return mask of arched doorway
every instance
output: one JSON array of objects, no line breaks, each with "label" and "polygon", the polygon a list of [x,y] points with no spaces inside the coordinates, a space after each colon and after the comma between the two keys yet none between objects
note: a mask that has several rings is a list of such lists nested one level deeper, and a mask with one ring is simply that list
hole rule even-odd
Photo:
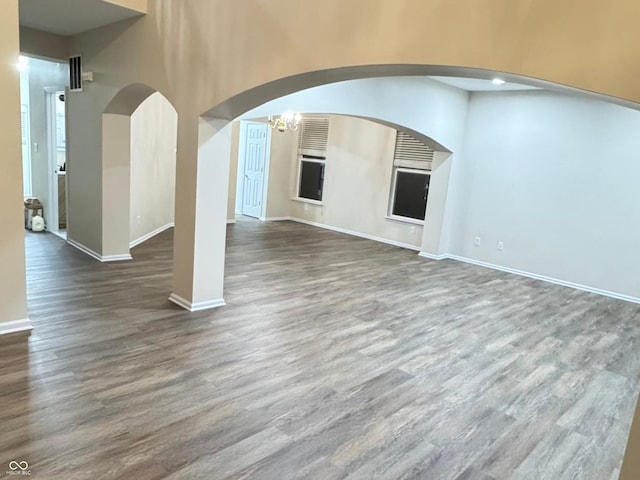
[{"label": "arched doorway", "polygon": [[123,88],[111,101],[102,116],[103,129],[102,166],[103,208],[102,261],[130,260],[129,249],[158,233],[173,226],[175,185],[175,158],[177,127],[177,111],[166,97],[151,87],[140,83]]}]

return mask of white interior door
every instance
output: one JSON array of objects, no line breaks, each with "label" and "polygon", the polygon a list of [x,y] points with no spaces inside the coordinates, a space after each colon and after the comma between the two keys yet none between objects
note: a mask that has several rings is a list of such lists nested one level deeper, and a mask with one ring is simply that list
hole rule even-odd
[{"label": "white interior door", "polygon": [[49,204],[45,211],[45,216],[49,231],[64,237],[66,224],[66,146],[64,90],[60,88],[46,88],[47,126],[48,169],[50,177]]},{"label": "white interior door", "polygon": [[260,218],[263,214],[263,198],[264,190],[265,168],[267,157],[267,143],[268,125],[260,123],[247,123],[244,138],[244,172],[243,191],[242,214],[256,218]]}]

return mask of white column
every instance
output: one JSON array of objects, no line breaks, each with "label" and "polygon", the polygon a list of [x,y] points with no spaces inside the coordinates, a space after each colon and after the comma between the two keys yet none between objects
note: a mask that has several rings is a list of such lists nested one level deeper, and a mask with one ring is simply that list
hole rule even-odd
[{"label": "white column", "polygon": [[208,309],[225,305],[223,293],[226,240],[226,217],[228,197],[229,163],[231,148],[231,125],[227,120],[204,118],[185,118],[179,115],[178,124],[178,149],[176,183],[176,213],[174,243],[174,273],[173,290],[170,300],[188,310],[193,311]]},{"label": "white column", "polygon": [[102,249],[100,253],[102,261],[131,260],[129,245],[130,239],[129,233],[130,221],[130,172],[131,150],[131,116],[127,115],[104,113],[102,117],[102,203],[103,210],[102,221]]},{"label": "white column", "polygon": [[18,0],[9,0],[3,3],[3,12],[0,18],[0,88],[3,93],[0,103],[0,164],[2,171],[0,178],[0,224],[3,228],[0,240],[0,334],[12,333],[31,329],[31,324],[27,316],[26,299],[25,249],[23,214],[23,192],[20,126],[20,107],[19,74],[17,67],[19,54],[18,37]]},{"label": "white column", "polygon": [[447,152],[434,152],[433,164],[428,197],[427,208],[420,255],[429,258],[440,259],[447,253],[446,230],[446,221],[445,217],[446,213],[447,200],[449,196],[449,189],[452,161],[452,154]]}]

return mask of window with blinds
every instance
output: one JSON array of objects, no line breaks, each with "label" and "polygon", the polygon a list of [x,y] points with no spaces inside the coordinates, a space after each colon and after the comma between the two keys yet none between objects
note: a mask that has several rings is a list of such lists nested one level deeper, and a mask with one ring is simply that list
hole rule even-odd
[{"label": "window with blinds", "polygon": [[407,133],[398,131],[396,139],[394,158],[394,167],[398,167],[425,170],[431,170],[432,166],[434,151],[422,142],[414,137]]},{"label": "window with blinds", "polygon": [[318,156],[323,156],[326,152],[328,140],[329,124],[329,118],[309,117],[303,119],[301,123],[299,141],[299,149],[303,152]]},{"label": "window with blinds", "polygon": [[407,133],[398,131],[396,140],[393,164],[393,170],[389,213],[389,217],[414,223],[422,223],[425,219],[427,202],[434,151],[418,139]]},{"label": "window with blinds", "polygon": [[315,202],[322,202],[323,194],[329,127],[329,118],[307,117],[302,120],[300,129],[299,142],[299,166],[298,185],[297,192],[298,198]]}]

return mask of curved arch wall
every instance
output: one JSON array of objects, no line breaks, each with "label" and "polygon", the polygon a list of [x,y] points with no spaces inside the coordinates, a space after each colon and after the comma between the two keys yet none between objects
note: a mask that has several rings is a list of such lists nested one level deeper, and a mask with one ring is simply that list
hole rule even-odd
[{"label": "curved arch wall", "polygon": [[[434,185],[442,194],[438,203],[429,205],[431,217],[423,238],[422,251],[435,256],[446,254],[458,259],[504,269],[637,302],[640,298],[640,287],[634,267],[640,260],[636,245],[640,244],[640,232],[634,219],[640,218],[640,205],[635,199],[635,179],[640,178],[640,144],[635,133],[640,129],[640,112],[582,96],[561,94],[542,90],[468,93],[425,78],[405,77],[356,80],[313,88],[272,101],[247,113],[243,118],[259,117],[290,110],[313,113],[329,112],[385,119],[411,128],[431,137],[452,151],[450,180],[444,182],[437,171]],[[472,245],[476,235],[482,239],[480,248]],[[502,252],[495,247],[500,240],[507,245]]]},{"label": "curved arch wall", "polygon": [[[100,231],[103,223],[100,192],[101,114],[115,93],[126,85],[136,83],[152,85],[168,98],[180,114],[178,163],[183,171],[182,189],[192,199],[177,208],[192,217],[196,189],[198,118],[204,112],[229,119],[267,100],[314,85],[350,78],[406,74],[453,73],[465,66],[480,76],[491,75],[491,69],[577,87],[631,100],[640,100],[640,88],[635,81],[640,69],[640,61],[635,61],[634,41],[619,32],[636,32],[632,20],[640,10],[632,1],[619,2],[613,7],[594,0],[581,4],[581,15],[550,0],[522,3],[500,0],[479,6],[474,0],[464,0],[453,5],[437,0],[407,0],[391,3],[384,0],[329,1],[316,4],[283,0],[254,0],[240,3],[221,0],[151,0],[147,16],[83,33],[71,39],[71,50],[83,52],[85,68],[94,72],[95,81],[70,101],[70,157],[82,170],[81,178],[70,187],[69,195],[86,208],[75,211],[77,229],[70,228],[70,238],[104,254]],[[306,37],[314,30],[318,33],[311,49]]]},{"label": "curved arch wall", "polygon": [[[462,152],[469,96],[466,92],[423,77],[389,77],[346,81],[313,88],[285,96],[267,103],[244,114],[239,118],[252,118],[276,115],[287,110],[312,113],[356,116],[377,120],[402,126],[427,136],[435,142],[432,148],[454,153],[449,156],[445,155],[434,170],[431,179],[427,218],[422,239],[422,251],[436,256],[446,253],[449,215],[452,210],[451,203],[448,199],[450,176],[458,155]],[[235,193],[234,182],[230,182],[230,204],[234,203]],[[393,240],[401,241],[399,231]]]}]

